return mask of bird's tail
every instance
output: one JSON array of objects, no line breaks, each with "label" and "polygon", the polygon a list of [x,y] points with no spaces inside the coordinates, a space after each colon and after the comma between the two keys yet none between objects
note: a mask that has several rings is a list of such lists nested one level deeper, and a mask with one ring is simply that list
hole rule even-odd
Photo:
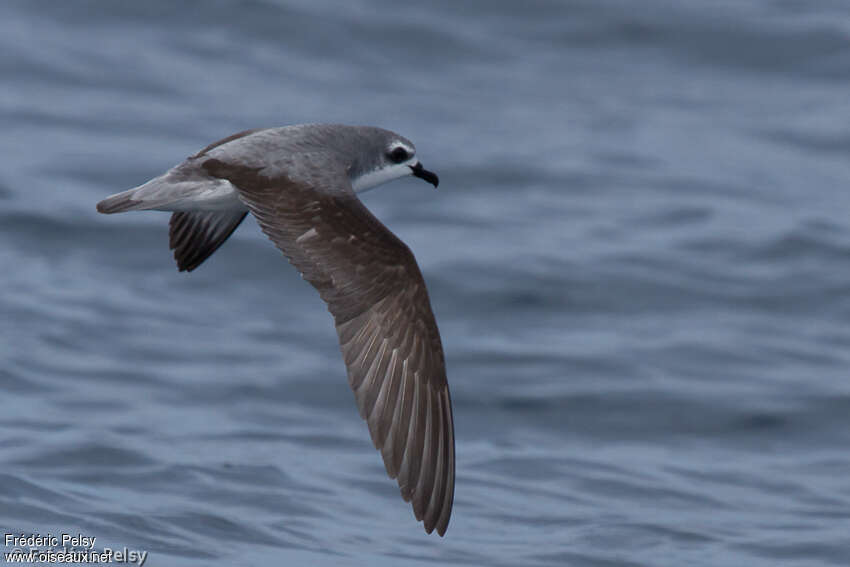
[{"label": "bird's tail", "polygon": [[170,244],[180,271],[191,271],[197,267],[226,241],[248,213],[246,206],[239,199],[235,189],[227,180],[188,174],[184,171],[173,170],[138,187],[112,195],[99,202],[96,207],[100,213],[110,214],[136,210],[160,210],[173,212],[170,224]]},{"label": "bird's tail", "polygon": [[108,197],[97,204],[96,208],[100,213],[110,214],[136,210],[193,211],[220,211],[245,210],[245,206],[240,202],[232,185],[225,180],[197,176],[188,178],[184,175],[169,172],[159,177],[155,178],[140,186]]},{"label": "bird's tail", "polygon": [[133,197],[137,189],[132,189],[110,196],[97,203],[96,207],[98,212],[106,214],[110,214],[147,208],[146,203],[135,199]]},{"label": "bird's tail", "polygon": [[110,214],[136,210],[169,209],[168,205],[181,200],[185,197],[180,190],[174,190],[179,188],[179,184],[168,183],[164,175],[139,186],[110,196],[97,203],[96,208],[99,213]]}]

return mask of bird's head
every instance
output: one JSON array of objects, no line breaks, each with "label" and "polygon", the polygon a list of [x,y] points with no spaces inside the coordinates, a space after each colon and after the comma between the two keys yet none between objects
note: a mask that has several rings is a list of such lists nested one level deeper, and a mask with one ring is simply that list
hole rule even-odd
[{"label": "bird's head", "polygon": [[349,170],[349,174],[353,188],[358,192],[365,191],[387,182],[409,175],[423,179],[437,187],[439,182],[438,175],[425,169],[416,156],[416,149],[413,143],[401,136],[392,132],[377,128],[358,127],[362,136],[362,145]]}]

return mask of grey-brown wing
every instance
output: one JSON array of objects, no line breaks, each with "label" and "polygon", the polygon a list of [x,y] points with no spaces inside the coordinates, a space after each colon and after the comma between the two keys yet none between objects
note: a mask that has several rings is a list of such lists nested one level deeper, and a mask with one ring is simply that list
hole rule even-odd
[{"label": "grey-brown wing", "polygon": [[169,242],[180,271],[192,271],[202,263],[226,241],[247,215],[247,211],[237,210],[233,211],[196,211],[174,212],[171,217],[169,225]]},{"label": "grey-brown wing", "polygon": [[[452,410],[441,341],[422,276],[409,248],[370,213],[355,195],[344,175],[311,179],[311,186],[282,175],[272,178],[262,175],[259,170],[211,159],[202,164],[212,175],[230,180],[267,235],[320,294],[334,317],[342,353],[361,416],[367,421],[375,447],[380,450],[389,476],[397,479],[403,499],[411,501],[416,518],[423,521],[428,534],[435,528],[443,536],[448,525],[454,496],[455,456]],[[316,186],[334,183],[335,187]]]}]

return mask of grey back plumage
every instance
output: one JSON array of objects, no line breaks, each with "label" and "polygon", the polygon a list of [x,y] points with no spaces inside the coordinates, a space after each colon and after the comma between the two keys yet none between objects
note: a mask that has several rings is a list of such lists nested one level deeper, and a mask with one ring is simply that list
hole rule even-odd
[{"label": "grey back plumage", "polygon": [[385,152],[391,141],[400,141],[412,148],[416,148],[411,141],[388,130],[369,126],[350,126],[335,124],[307,124],[274,128],[244,131],[214,143],[186,161],[192,162],[206,158],[215,158],[231,164],[263,168],[266,175],[290,175],[307,183],[313,175],[336,168],[342,168],[350,180],[375,169],[385,160]]}]

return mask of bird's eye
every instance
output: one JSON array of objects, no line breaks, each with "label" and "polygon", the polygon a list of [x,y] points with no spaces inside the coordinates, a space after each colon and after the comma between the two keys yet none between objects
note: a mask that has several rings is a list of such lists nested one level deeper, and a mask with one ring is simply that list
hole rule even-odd
[{"label": "bird's eye", "polygon": [[409,155],[406,149],[402,147],[397,147],[390,152],[388,157],[395,163],[400,163],[409,159]]}]

